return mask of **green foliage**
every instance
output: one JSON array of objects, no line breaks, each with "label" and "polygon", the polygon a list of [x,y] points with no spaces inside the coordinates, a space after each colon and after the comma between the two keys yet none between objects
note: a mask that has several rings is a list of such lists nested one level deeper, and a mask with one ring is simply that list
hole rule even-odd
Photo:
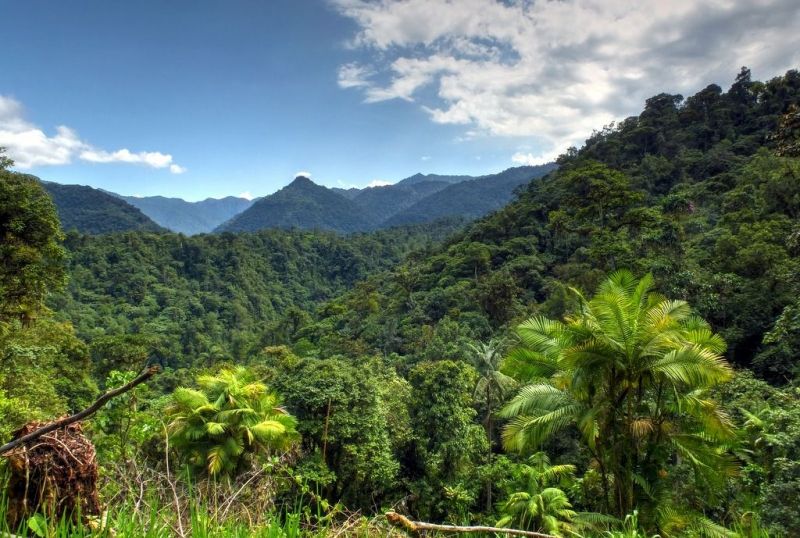
[{"label": "green foliage", "polygon": [[278,397],[259,381],[244,366],[233,369],[223,369],[216,375],[202,375],[196,380],[200,390],[183,387],[174,390],[171,403],[166,409],[166,415],[169,420],[170,439],[175,447],[193,467],[204,469],[211,475],[233,475],[240,471],[250,456],[275,450],[286,450],[297,440],[296,419],[279,406]]},{"label": "green foliage", "polygon": [[7,439],[11,431],[34,419],[43,420],[56,418],[66,412],[80,410],[91,402],[97,391],[96,385],[90,376],[90,361],[86,345],[77,338],[69,324],[43,319],[28,327],[16,326],[0,338],[0,406],[5,408],[0,425],[0,438]]},{"label": "green foliage", "polygon": [[511,353],[503,369],[525,385],[500,414],[510,420],[503,433],[504,444],[512,451],[530,451],[567,426],[577,427],[584,443],[602,472],[605,508],[622,517],[636,507],[645,508],[667,488],[662,476],[675,456],[689,461],[708,482],[725,475],[730,467],[723,444],[733,436],[733,427],[728,416],[709,396],[707,391],[733,374],[721,355],[726,345],[701,319],[693,316],[686,302],[669,300],[652,292],[652,276],[637,280],[628,272],[619,270],[602,283],[591,301],[578,294],[578,309],[562,323],[537,316],[519,325],[517,332],[522,345]]},{"label": "green foliage", "polygon": [[3,170],[4,166],[0,170],[0,234],[2,238],[0,245],[0,324],[16,319],[28,323],[42,311],[44,302],[48,294],[61,288],[65,282],[64,264],[65,252],[61,246],[62,234],[54,205],[38,181],[27,176]]},{"label": "green foliage", "polygon": [[568,485],[576,470],[575,466],[570,464],[552,465],[548,456],[540,451],[529,458],[530,465],[524,466],[525,490],[512,493],[502,504],[503,517],[497,522],[497,526],[504,527],[510,526],[560,536],[573,533],[576,529],[572,523],[578,516],[572,507],[567,495],[558,485]]},{"label": "green foliage", "polygon": [[369,508],[376,501],[380,502],[395,487],[399,468],[398,457],[407,449],[410,433],[408,410],[409,390],[406,383],[377,360],[356,364],[334,358],[327,359],[298,358],[290,354],[281,354],[281,349],[272,349],[275,375],[272,384],[285,397],[287,406],[300,421],[299,430],[302,435],[304,452],[316,458],[323,468],[334,472],[335,480],[320,484],[322,493],[332,501],[344,501],[348,506]]},{"label": "green foliage", "polygon": [[[749,82],[745,72],[728,93],[713,85],[684,100],[678,96],[660,95],[649,100],[642,114],[596,132],[582,149],[561,156],[559,170],[533,182],[511,204],[457,234],[432,253],[409,257],[404,263],[336,301],[328,311],[363,300],[367,292],[375,308],[348,316],[327,315],[323,325],[358,342],[358,350],[393,352],[421,361],[437,326],[455,321],[466,340],[485,340],[536,312],[555,317],[564,314],[567,285],[592,291],[608,272],[624,266],[638,274],[653,273],[660,291],[676,298],[691,299],[694,307],[730,345],[726,356],[737,365],[750,366],[779,313],[795,300],[798,269],[797,190],[797,159],[772,155],[773,135],[782,114],[800,100],[800,74],[793,70],[766,83]],[[791,350],[782,350],[776,378],[785,378]]]},{"label": "green foliage", "polygon": [[739,372],[731,383],[720,387],[718,396],[740,426],[740,433],[734,450],[742,462],[741,472],[730,479],[717,509],[720,518],[745,529],[762,528],[780,536],[792,536],[800,533],[800,522],[796,509],[800,486],[798,463],[800,459],[800,392],[795,388],[777,388],[755,378],[748,372]]},{"label": "green foliage", "polygon": [[420,363],[411,370],[409,378],[413,396],[410,409],[415,438],[413,453],[414,465],[412,476],[419,479],[413,487],[419,499],[414,508],[423,517],[447,518],[456,522],[477,499],[480,483],[472,480],[470,473],[482,459],[488,448],[485,434],[475,422],[476,412],[472,406],[472,394],[477,381],[477,373],[468,364],[447,360]]},{"label": "green foliage", "polygon": [[402,228],[370,235],[338,236],[328,233],[269,230],[257,234],[184,236],[173,234],[128,233],[94,237],[69,234],[66,243],[71,255],[69,287],[49,301],[60,318],[72,320],[79,335],[90,342],[101,380],[112,369],[139,370],[145,356],[170,367],[206,366],[222,360],[244,361],[265,345],[292,343],[304,336],[299,332],[309,320],[308,312],[319,302],[339,294],[370,273],[390,266],[410,249],[422,247],[458,226],[458,222],[442,222],[435,226]]}]

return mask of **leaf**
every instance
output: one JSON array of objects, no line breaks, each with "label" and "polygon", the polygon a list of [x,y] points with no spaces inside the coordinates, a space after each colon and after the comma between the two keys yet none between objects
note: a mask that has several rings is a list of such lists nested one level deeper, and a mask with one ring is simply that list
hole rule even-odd
[{"label": "leaf", "polygon": [[32,532],[37,536],[41,538],[46,538],[48,535],[48,528],[47,523],[45,517],[41,514],[35,514],[28,519],[27,523],[28,529]]}]

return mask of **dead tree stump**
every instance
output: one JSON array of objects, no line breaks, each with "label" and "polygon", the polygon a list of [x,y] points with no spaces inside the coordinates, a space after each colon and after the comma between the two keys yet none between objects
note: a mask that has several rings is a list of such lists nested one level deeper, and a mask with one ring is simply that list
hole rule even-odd
[{"label": "dead tree stump", "polygon": [[[14,448],[5,454],[9,464],[10,476],[7,492],[8,510],[8,523],[14,528],[36,513],[43,513],[49,517],[60,518],[65,517],[74,518],[100,515],[100,506],[97,487],[98,471],[95,447],[83,433],[81,423],[75,422],[59,428]],[[45,426],[50,423],[35,421],[27,424],[14,433],[14,439],[18,439]]]}]

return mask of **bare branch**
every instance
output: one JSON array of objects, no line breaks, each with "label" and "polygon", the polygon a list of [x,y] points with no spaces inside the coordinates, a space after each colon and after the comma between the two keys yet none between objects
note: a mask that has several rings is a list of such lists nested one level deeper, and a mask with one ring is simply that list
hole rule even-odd
[{"label": "bare branch", "polygon": [[108,391],[98,398],[94,403],[84,410],[70,416],[64,417],[26,435],[12,441],[0,447],[0,455],[1,455],[17,447],[35,440],[44,435],[73,423],[78,422],[90,416],[100,409],[106,402],[132,389],[138,385],[146,381],[154,375],[161,369],[156,365],[148,368],[136,378],[124,385],[115,389]]}]

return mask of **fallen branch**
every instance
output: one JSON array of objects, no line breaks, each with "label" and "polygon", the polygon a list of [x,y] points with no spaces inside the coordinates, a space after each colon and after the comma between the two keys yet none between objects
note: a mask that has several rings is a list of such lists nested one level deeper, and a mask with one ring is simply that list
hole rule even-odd
[{"label": "fallen branch", "polygon": [[492,533],[510,535],[525,536],[533,538],[556,538],[555,536],[529,531],[507,528],[501,528],[485,526],[466,526],[444,525],[413,521],[402,515],[392,511],[385,513],[388,522],[394,526],[402,528],[414,536],[420,536],[423,531],[436,531],[446,533]]},{"label": "fallen branch", "polygon": [[154,375],[161,369],[156,365],[148,368],[136,378],[124,385],[115,389],[108,391],[98,398],[94,403],[84,410],[70,416],[64,417],[28,434],[18,438],[0,447],[0,455],[5,453],[21,445],[28,443],[41,437],[53,431],[63,428],[68,425],[82,420],[90,416],[100,409],[108,401],[132,389],[138,385],[146,381]]}]

